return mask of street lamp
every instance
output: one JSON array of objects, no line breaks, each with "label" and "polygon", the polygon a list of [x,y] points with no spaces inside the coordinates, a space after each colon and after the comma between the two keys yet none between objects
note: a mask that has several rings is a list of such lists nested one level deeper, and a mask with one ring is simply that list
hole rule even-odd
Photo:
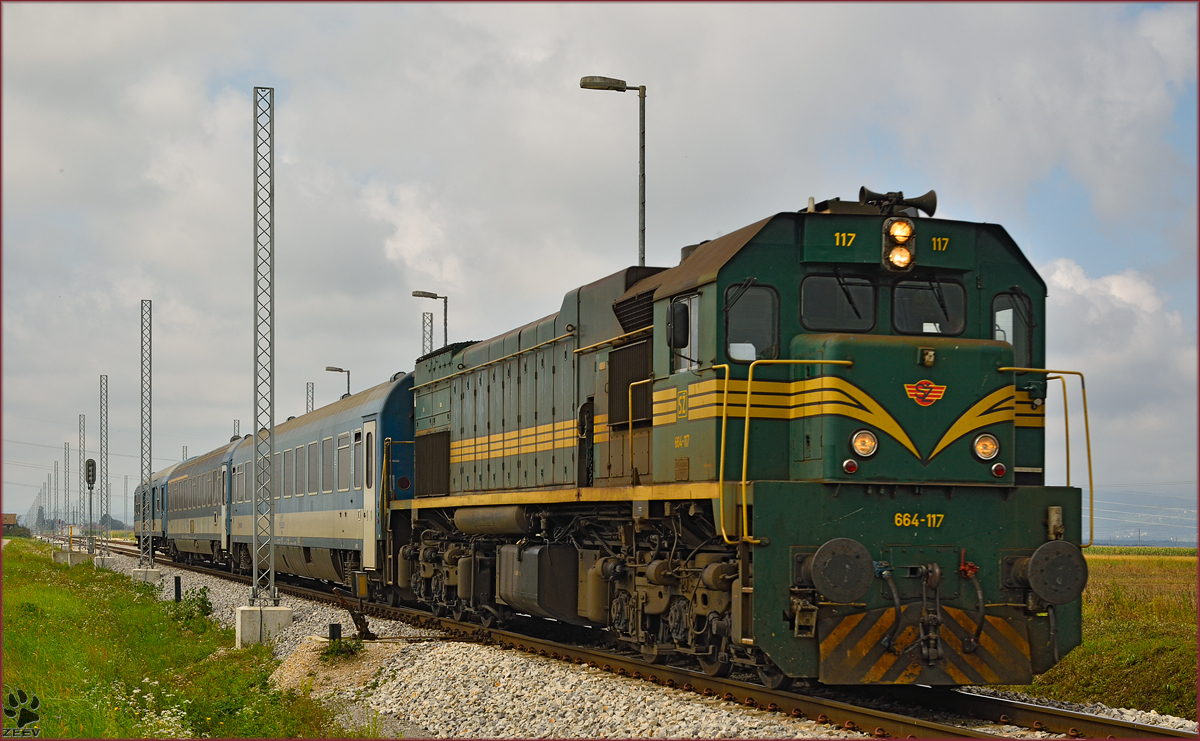
[{"label": "street lamp", "polygon": [[646,86],[628,86],[624,80],[599,76],[584,76],[580,82],[580,87],[585,89],[600,90],[609,90],[621,92],[634,89],[638,90],[640,102],[640,134],[639,169],[639,266],[645,266],[645,108]]},{"label": "street lamp", "polygon": [[448,296],[441,296],[435,293],[426,291],[412,291],[412,297],[435,299],[441,299],[443,302],[444,347],[448,345],[448,322],[447,318]]},{"label": "street lamp", "polygon": [[345,373],[347,376],[347,393],[341,398],[346,398],[350,396],[350,371],[345,369],[329,366],[331,367],[326,367],[326,371],[332,372]]}]

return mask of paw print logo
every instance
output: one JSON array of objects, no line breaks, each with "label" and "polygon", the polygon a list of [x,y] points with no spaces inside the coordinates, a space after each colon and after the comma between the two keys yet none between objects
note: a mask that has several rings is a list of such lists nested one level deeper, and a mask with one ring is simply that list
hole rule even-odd
[{"label": "paw print logo", "polygon": [[6,718],[15,720],[17,728],[23,728],[40,720],[39,710],[41,702],[37,696],[28,694],[23,690],[18,690],[8,693],[5,699],[3,714]]}]

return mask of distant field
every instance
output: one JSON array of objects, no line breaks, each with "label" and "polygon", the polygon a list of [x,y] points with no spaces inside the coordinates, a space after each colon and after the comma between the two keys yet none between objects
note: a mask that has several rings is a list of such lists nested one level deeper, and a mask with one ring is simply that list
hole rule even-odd
[{"label": "distant field", "polygon": [[1083,645],[1069,653],[1059,665],[1035,679],[1033,686],[1013,688],[1035,695],[1074,702],[1101,702],[1110,706],[1152,710],[1195,720],[1197,716],[1197,570],[1196,549],[1097,547],[1087,549],[1090,580],[1083,596]]},{"label": "distant field", "polygon": [[1122,546],[1093,546],[1083,550],[1087,555],[1120,556],[1188,556],[1197,557],[1197,548],[1144,547]]}]

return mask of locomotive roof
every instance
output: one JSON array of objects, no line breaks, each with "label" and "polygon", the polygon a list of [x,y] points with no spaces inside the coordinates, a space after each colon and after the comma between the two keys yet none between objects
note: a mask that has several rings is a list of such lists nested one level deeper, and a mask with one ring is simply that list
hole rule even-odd
[{"label": "locomotive roof", "polygon": [[[679,265],[647,277],[630,286],[615,302],[620,302],[653,291],[653,301],[669,297],[717,280],[720,270],[773,220],[782,216],[796,218],[797,212],[782,212],[713,240],[696,245],[692,251]],[[1044,285],[1043,280],[1020,248],[1001,225],[984,222],[957,222],[967,224],[978,229],[980,233],[989,232],[1001,243],[1006,245],[1014,260],[1024,265],[1035,278]],[[956,223],[952,220],[938,219],[939,223]],[[801,217],[806,216],[805,212],[798,212]]]},{"label": "locomotive roof", "polygon": [[678,266],[653,275],[634,284],[620,297],[618,301],[653,290],[655,300],[676,294],[716,280],[720,269],[775,217],[772,216],[718,238],[701,244]]}]

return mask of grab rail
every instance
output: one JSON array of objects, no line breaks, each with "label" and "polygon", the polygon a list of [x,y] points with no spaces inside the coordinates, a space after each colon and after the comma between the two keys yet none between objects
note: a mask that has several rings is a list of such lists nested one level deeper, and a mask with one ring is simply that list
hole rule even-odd
[{"label": "grab rail", "polygon": [[[746,408],[743,435],[744,440],[743,449],[741,492],[742,504],[742,540],[751,544],[759,544],[762,540],[750,538],[749,531],[747,487],[748,483],[747,470],[750,439],[749,433],[750,423],[750,412],[753,389],[753,377],[756,366],[763,365],[829,365],[852,366],[852,361],[846,360],[806,360],[765,359],[752,361],[749,367],[747,383],[745,404]],[[725,392],[727,399],[729,383],[727,379]],[[726,412],[723,407],[723,418]]]},{"label": "grab rail", "polygon": [[[1094,540],[1094,485],[1090,446],[1090,428],[1088,414],[1085,379],[1083,373],[1074,371],[1030,368],[1016,367],[999,367],[997,372],[1032,372],[1032,373],[1073,375],[1078,376],[1080,380],[1085,422],[1085,434],[1088,468],[1089,490],[1089,541],[1085,544],[1081,544],[1081,548],[1091,547]],[[1064,405],[1066,396],[1064,379]]]},{"label": "grab rail", "polygon": [[1061,376],[1047,376],[1047,380],[1059,380],[1062,386],[1064,410],[1064,430],[1065,442],[1066,464],[1066,485],[1070,486],[1071,474],[1070,463],[1069,426],[1069,420],[1067,390],[1065,379]]},{"label": "grab rail", "polygon": [[730,370],[729,364],[715,364],[710,367],[714,370],[723,369],[725,373],[722,386],[723,390],[721,435],[720,440],[720,450],[718,480],[719,514],[721,535],[726,544],[737,544],[739,540],[731,540],[726,532],[724,503],[725,499],[724,484],[724,474],[726,439],[728,390]]},{"label": "grab rail", "polygon": [[655,379],[652,377],[630,383],[628,390],[628,405],[627,409],[629,430],[628,435],[630,479],[630,486],[635,485],[635,469],[633,463],[633,427],[634,419],[632,406],[633,386],[650,383]]}]

